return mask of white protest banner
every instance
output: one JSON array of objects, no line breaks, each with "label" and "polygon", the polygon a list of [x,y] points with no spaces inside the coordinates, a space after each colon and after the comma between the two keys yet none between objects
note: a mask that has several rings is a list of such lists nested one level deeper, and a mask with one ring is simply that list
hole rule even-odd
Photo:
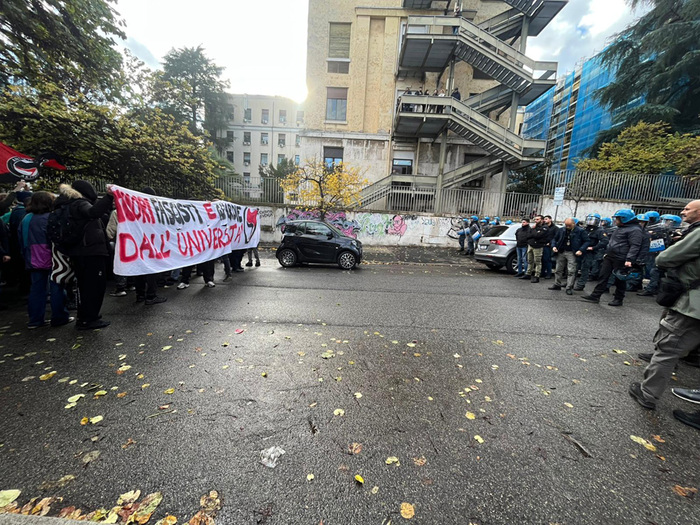
[{"label": "white protest banner", "polygon": [[258,209],[222,201],[201,201],[177,200],[142,193],[112,185],[118,219],[118,226],[115,251],[114,271],[116,275],[127,276],[151,274],[194,265],[227,255],[233,250],[257,247],[260,237],[260,227],[258,219]]}]

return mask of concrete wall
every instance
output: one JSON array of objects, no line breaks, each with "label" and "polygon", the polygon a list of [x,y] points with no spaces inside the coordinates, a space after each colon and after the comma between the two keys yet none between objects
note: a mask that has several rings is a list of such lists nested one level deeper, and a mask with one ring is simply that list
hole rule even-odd
[{"label": "concrete wall", "polygon": [[[611,217],[618,209],[630,208],[634,209],[638,214],[652,209],[656,209],[662,213],[675,213],[675,208],[671,210],[662,211],[650,205],[638,207],[627,202],[581,200],[578,206],[578,209],[575,216],[580,219],[584,219],[589,214],[598,212],[602,217]],[[565,200],[563,204],[559,208],[557,216],[557,221],[562,221],[568,217],[573,217],[576,204],[573,200]],[[549,197],[543,198],[542,214],[554,216],[556,208],[553,203],[553,198]]]},{"label": "concrete wall", "polygon": [[[424,245],[457,246],[455,233],[459,228],[462,222],[455,218],[416,214],[405,214],[399,215],[357,212],[334,212],[327,215],[326,220],[334,225],[346,234],[356,238],[366,245]],[[261,241],[267,243],[280,243],[282,236],[282,227],[286,221],[318,217],[317,212],[283,208],[260,207],[259,216],[262,228]]]}]

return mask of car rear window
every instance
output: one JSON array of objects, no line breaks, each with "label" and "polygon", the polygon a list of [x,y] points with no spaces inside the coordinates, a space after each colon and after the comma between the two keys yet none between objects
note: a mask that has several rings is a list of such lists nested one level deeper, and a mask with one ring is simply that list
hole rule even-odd
[{"label": "car rear window", "polygon": [[494,226],[485,233],[486,238],[487,237],[497,237],[501,235],[509,229],[508,226]]},{"label": "car rear window", "polygon": [[304,223],[289,223],[285,225],[285,229],[284,233],[293,233],[298,232],[303,234],[305,231]]}]

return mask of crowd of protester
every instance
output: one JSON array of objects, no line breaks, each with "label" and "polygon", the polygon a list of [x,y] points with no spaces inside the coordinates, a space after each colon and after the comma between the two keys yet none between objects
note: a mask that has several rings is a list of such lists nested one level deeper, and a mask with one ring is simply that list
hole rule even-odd
[{"label": "crowd of protester", "polygon": [[[114,277],[115,288],[109,295],[113,297],[125,297],[134,291],[136,302],[150,306],[165,302],[167,298],[157,295],[158,288],[173,286],[180,290],[188,288],[193,275],[203,276],[204,287],[215,288],[215,260],[165,273],[144,275],[129,278],[113,274],[114,245],[118,223],[111,190],[99,199],[94,187],[88,181],[75,181],[72,185],[62,184],[57,195],[46,191],[32,192],[30,186],[24,182],[18,182],[13,191],[0,196],[0,309],[6,308],[3,298],[9,288],[15,287],[20,296],[27,297],[28,328],[33,329],[46,326],[59,327],[74,322],[77,330],[105,329],[111,322],[102,319],[101,312],[109,275]],[[241,263],[248,252],[247,267],[261,266],[257,248],[235,250],[220,259],[224,269],[224,282],[232,281],[233,273],[245,271]],[[141,192],[155,196],[154,189],[146,187]],[[50,318],[46,319],[47,296],[50,304]],[[76,310],[75,317],[69,314]]]},{"label": "crowd of protester", "polygon": [[[643,297],[656,297],[656,302],[665,307],[654,340],[654,352],[638,354],[638,358],[649,363],[644,372],[643,381],[631,383],[629,393],[642,407],[653,410],[664,392],[678,363],[700,368],[700,200],[689,202],[680,215],[660,214],[655,211],[639,214],[630,209],[620,209],[610,218],[603,218],[597,213],[588,215],[584,223],[574,218],[567,218],[561,226],[556,225],[550,216],[534,215],[533,220],[524,217],[515,233],[517,261],[517,271],[514,276],[530,283],[540,283],[540,279],[554,279],[550,289],[572,295],[577,291],[584,291],[589,284],[594,287],[581,300],[597,305],[603,295],[612,292],[613,296],[608,306],[622,307],[627,292],[634,292]],[[464,220],[464,228],[458,232],[460,248],[467,255],[473,255],[478,239],[489,236],[491,227],[500,225],[500,220],[473,216]],[[675,409],[673,415],[684,424],[700,429],[700,412],[690,413]],[[691,403],[700,404],[700,389],[671,389],[674,395]]]}]

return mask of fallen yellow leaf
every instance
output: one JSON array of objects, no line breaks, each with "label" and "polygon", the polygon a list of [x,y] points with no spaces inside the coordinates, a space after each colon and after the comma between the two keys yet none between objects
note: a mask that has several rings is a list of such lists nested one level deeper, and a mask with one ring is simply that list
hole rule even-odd
[{"label": "fallen yellow leaf", "polygon": [[89,419],[89,422],[92,424],[96,424],[100,422],[104,419],[103,416],[99,415]]},{"label": "fallen yellow leaf", "polygon": [[472,420],[474,420],[476,418],[475,414],[471,412],[467,412],[466,414],[466,418]]},{"label": "fallen yellow leaf", "polygon": [[355,481],[360,484],[364,484],[364,480],[362,476],[358,474],[354,476]]},{"label": "fallen yellow leaf", "polygon": [[400,466],[400,462],[398,457],[393,456],[386,458],[385,462],[387,465],[396,464],[396,466]]},{"label": "fallen yellow leaf", "polygon": [[56,371],[52,371],[42,375],[38,378],[42,381],[45,381],[50,379],[56,375],[57,373]]},{"label": "fallen yellow leaf", "polygon": [[413,518],[415,514],[415,510],[413,505],[409,503],[405,502],[402,502],[400,508],[400,512],[401,516],[405,519],[411,519]]},{"label": "fallen yellow leaf", "polygon": [[165,389],[164,393],[170,395],[174,393],[174,388],[170,388],[166,390]]},{"label": "fallen yellow leaf", "polygon": [[481,436],[477,435],[475,435],[474,438],[478,443],[483,444],[484,442],[483,438]]},{"label": "fallen yellow leaf", "polygon": [[80,424],[84,426],[88,424],[90,418],[84,417],[80,420]]},{"label": "fallen yellow leaf", "polygon": [[630,434],[630,439],[631,439],[635,442],[642,445],[648,450],[652,451],[652,452],[656,451],[656,448],[652,443],[645,439],[637,436],[631,435]]},{"label": "fallen yellow leaf", "polygon": [[308,474],[306,478],[309,482],[313,480],[315,478],[314,474],[310,473],[311,474]]}]

